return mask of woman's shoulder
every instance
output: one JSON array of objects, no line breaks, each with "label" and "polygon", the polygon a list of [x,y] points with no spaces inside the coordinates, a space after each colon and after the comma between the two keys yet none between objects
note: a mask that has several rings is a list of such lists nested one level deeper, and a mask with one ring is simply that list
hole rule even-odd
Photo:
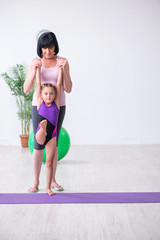
[{"label": "woman's shoulder", "polygon": [[57,59],[60,59],[68,61],[67,58],[57,55]]}]

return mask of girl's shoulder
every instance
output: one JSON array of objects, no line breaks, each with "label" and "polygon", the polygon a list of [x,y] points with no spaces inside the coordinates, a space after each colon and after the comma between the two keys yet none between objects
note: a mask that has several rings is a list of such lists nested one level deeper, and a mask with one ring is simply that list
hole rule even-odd
[{"label": "girl's shoulder", "polygon": [[39,99],[37,105],[37,110],[40,110],[38,109],[43,108],[44,104],[44,103],[43,99]]}]

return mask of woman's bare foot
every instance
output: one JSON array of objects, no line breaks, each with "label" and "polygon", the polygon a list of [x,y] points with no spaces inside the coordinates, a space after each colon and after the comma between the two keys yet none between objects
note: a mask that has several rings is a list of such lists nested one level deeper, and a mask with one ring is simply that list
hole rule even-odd
[{"label": "woman's bare foot", "polygon": [[34,193],[39,191],[38,185],[39,187],[39,181],[34,181],[31,187],[28,188],[29,193],[30,192],[34,192]]},{"label": "woman's bare foot", "polygon": [[46,189],[46,192],[49,194],[47,195],[53,196],[51,195],[55,195],[55,194],[51,189]]},{"label": "woman's bare foot", "polygon": [[55,182],[52,182],[51,187],[52,188],[53,188],[57,191],[63,191],[64,190],[62,186],[61,186]]},{"label": "woman's bare foot", "polygon": [[33,193],[35,193],[39,191],[39,190],[37,186],[33,186],[33,187],[28,188],[28,192]]}]

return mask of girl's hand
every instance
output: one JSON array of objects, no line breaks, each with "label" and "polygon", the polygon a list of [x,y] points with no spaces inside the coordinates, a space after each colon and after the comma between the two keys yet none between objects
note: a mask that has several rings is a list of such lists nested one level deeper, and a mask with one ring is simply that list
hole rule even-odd
[{"label": "girl's hand", "polygon": [[41,68],[42,64],[42,62],[40,58],[37,57],[31,61],[30,68],[34,70],[38,69],[36,68]]}]

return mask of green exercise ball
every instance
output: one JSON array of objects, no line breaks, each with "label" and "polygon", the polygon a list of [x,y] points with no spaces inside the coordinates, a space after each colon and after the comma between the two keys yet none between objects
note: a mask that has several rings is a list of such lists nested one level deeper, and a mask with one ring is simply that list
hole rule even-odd
[{"label": "green exercise ball", "polygon": [[[58,161],[62,159],[68,152],[70,147],[70,138],[68,132],[64,129],[66,128],[61,127],[60,134],[59,133],[58,149]],[[34,148],[34,136],[33,131],[32,131],[29,137],[28,143],[29,149],[32,155]],[[46,161],[46,146],[43,152],[43,162],[45,163]]]},{"label": "green exercise ball", "polygon": [[66,128],[61,127],[60,134],[59,133],[58,148],[58,160],[60,160],[65,157],[65,156],[68,152],[70,147],[70,138],[68,132],[64,129]]},{"label": "green exercise ball", "polygon": [[28,145],[29,149],[32,155],[34,148],[34,136],[33,131],[32,131],[29,136]]}]

